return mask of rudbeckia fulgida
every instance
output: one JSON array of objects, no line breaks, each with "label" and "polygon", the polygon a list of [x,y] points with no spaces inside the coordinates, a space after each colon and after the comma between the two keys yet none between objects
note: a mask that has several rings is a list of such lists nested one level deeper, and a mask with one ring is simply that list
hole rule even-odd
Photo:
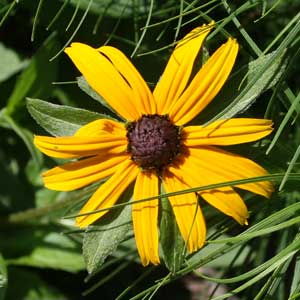
[{"label": "rudbeckia fulgida", "polygon": [[[76,160],[51,169],[43,174],[44,185],[50,189],[64,191],[69,191],[81,188],[101,180],[107,179],[95,192],[79,212],[85,213],[113,206],[128,186],[134,183],[133,201],[157,196],[160,192],[161,183],[166,193],[228,181],[266,175],[267,171],[251,160],[231,153],[217,147],[250,142],[263,138],[272,131],[272,121],[263,119],[237,118],[216,121],[206,126],[184,126],[199,114],[212,101],[226,81],[234,65],[238,51],[238,44],[235,39],[230,38],[214,52],[192,79],[191,76],[194,62],[203,43],[213,25],[212,23],[194,29],[177,44],[158,83],[152,92],[136,69],[122,52],[112,46],[103,46],[97,49],[81,43],[73,43],[65,51],[90,85],[108,103],[124,122],[108,119],[100,119],[89,123],[79,129],[73,136],[59,137],[35,136],[35,145],[45,154],[52,157]],[[242,225],[247,223],[248,211],[240,195],[236,192],[236,188],[243,189],[269,198],[273,185],[269,182],[254,182],[232,187],[228,186],[192,193],[180,194],[169,198],[179,229],[189,252],[195,251],[204,245],[206,234],[206,227],[198,196]],[[159,263],[159,235],[158,220],[160,203],[158,199],[132,204],[132,219],[137,248],[143,265]],[[83,215],[76,218],[76,224],[80,227],[86,227],[102,217],[109,209],[98,213]]]}]

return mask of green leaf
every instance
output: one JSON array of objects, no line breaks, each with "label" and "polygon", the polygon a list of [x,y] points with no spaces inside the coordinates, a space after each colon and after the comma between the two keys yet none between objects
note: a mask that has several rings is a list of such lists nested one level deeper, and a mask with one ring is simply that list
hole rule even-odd
[{"label": "green leaf", "polygon": [[[231,118],[237,114],[242,113],[249,108],[260,95],[267,90],[273,87],[277,83],[284,72],[287,66],[287,62],[285,58],[284,54],[278,55],[277,50],[269,54],[261,56],[255,60],[249,63],[248,68],[247,84],[241,91],[235,90],[234,93],[239,93],[236,97],[224,110],[211,120],[212,121],[219,119],[227,119]],[[227,86],[229,87],[233,85],[229,82]],[[239,76],[235,76],[235,80],[240,78]],[[236,87],[236,82],[232,84]]]},{"label": "green leaf", "polygon": [[[282,279],[283,279],[290,265],[291,266],[292,265],[293,257],[292,257],[277,267],[273,272],[268,278],[266,282],[262,288],[259,291],[254,299],[255,300],[263,299],[263,295],[268,295],[269,299],[276,298],[280,292],[281,296],[283,294],[279,291],[283,289],[285,285]],[[278,299],[283,299],[283,298],[279,296]]]},{"label": "green leaf", "polygon": [[121,259],[119,260],[128,259],[131,261],[134,261],[135,263],[140,264],[140,258],[136,250],[136,244],[134,236],[132,238],[128,239],[121,243],[118,247],[112,254],[115,259]]},{"label": "green leaf", "polygon": [[0,43],[0,58],[1,56],[0,65],[0,82],[2,82],[9,78],[27,66],[28,62],[28,60],[23,60],[18,56],[14,50],[8,48],[2,43]]},{"label": "green leaf", "polygon": [[177,270],[179,270],[183,262],[185,254],[185,244],[182,238],[178,228],[172,208],[167,198],[163,198],[161,201],[161,208],[160,231],[160,240],[162,249],[162,253],[164,261],[167,267],[172,273],[176,273]]},{"label": "green leaf", "polygon": [[37,123],[42,127],[48,132],[54,136],[71,136],[82,126],[88,123],[98,119],[107,118],[112,119],[109,116],[86,110],[67,106],[53,104],[42,100],[36,99],[27,98],[27,108],[30,113]]},{"label": "green leaf", "polygon": [[[94,225],[88,228],[88,229],[84,235],[83,244],[83,254],[86,264],[88,272],[91,274],[95,273],[101,266],[104,262],[107,257],[112,254],[117,249],[118,245],[126,239],[128,232],[130,232],[132,228],[131,215],[131,205],[127,205],[120,209],[115,209],[111,211],[100,220],[97,225]],[[126,191],[122,198],[122,202],[123,202],[130,197],[130,191]]]},{"label": "green leaf", "polygon": [[[33,246],[29,254],[8,260],[9,265],[19,265],[32,266],[42,268],[49,268],[67,271],[70,272],[77,272],[84,269],[84,262],[79,249],[79,245],[67,236],[59,233],[51,232],[41,236],[42,232],[37,232],[34,239],[32,240]],[[22,237],[24,242],[28,241],[28,237]]]},{"label": "green leaf", "polygon": [[[105,15],[118,18],[123,17],[130,17],[133,13],[140,14],[148,11],[150,1],[140,0],[133,1],[123,0],[118,0],[114,1],[110,0],[93,0],[90,10],[93,12],[98,14],[105,13]],[[90,0],[80,0],[80,8],[86,10],[89,4]],[[78,0],[71,0],[71,3],[76,6]]]},{"label": "green leaf", "polygon": [[23,141],[27,148],[31,154],[32,157],[37,165],[40,166],[42,162],[42,156],[41,154],[34,145],[33,142],[33,134],[28,130],[19,125],[10,115],[9,116],[6,109],[4,109],[0,111],[0,126],[2,126],[13,130]]},{"label": "green leaf", "polygon": [[[24,178],[23,171],[21,167],[18,163],[18,159],[23,159],[23,157],[16,155],[16,149],[18,149],[18,153],[20,154],[19,150],[24,152],[24,148],[21,143],[18,143],[18,137],[15,136],[13,132],[9,133],[7,137],[3,136],[1,140],[2,146],[0,149],[0,180],[1,184],[0,201],[0,206],[1,216],[10,213],[17,211],[26,210],[32,206],[32,202],[31,193],[29,192],[26,179]],[[27,201],[20,201],[25,195],[27,196]],[[9,141],[13,141],[11,147],[8,146]]]},{"label": "green leaf", "polygon": [[25,105],[25,96],[36,97],[48,97],[52,90],[52,82],[55,81],[57,74],[57,60],[49,63],[49,59],[58,49],[58,45],[55,38],[55,35],[52,34],[44,43],[39,49],[35,55],[31,60],[29,65],[22,73],[18,79],[15,86],[13,91],[8,101],[7,108],[7,113],[11,115],[21,110]]},{"label": "green leaf", "polygon": [[253,285],[264,277],[283,264],[293,256],[294,256],[297,251],[292,251],[294,252],[289,253],[282,258],[277,260],[277,261],[266,269],[261,272],[257,275],[244,283],[237,288],[227,293],[220,296],[215,297],[214,300],[220,300],[225,299],[237,294],[238,293]]},{"label": "green leaf", "polygon": [[[214,259],[213,257],[209,262],[208,261],[205,265],[206,267],[217,268],[225,268],[230,264],[228,263],[234,261],[234,265],[235,267],[242,266],[245,260],[245,259],[250,252],[250,247],[243,247],[239,246],[227,252],[224,251],[223,255]],[[192,263],[198,261],[204,257],[208,256],[212,253],[216,253],[218,250],[223,248],[219,245],[213,244],[207,244],[206,246],[201,249],[197,252],[193,254],[193,256],[189,261],[189,263]],[[221,239],[222,237],[226,238],[226,235],[221,235]]]},{"label": "green leaf", "polygon": [[7,274],[6,265],[4,259],[0,252],[0,300],[3,300],[5,296],[7,285]]},{"label": "green leaf", "polygon": [[97,93],[93,90],[83,76],[79,76],[81,77],[77,77],[77,81],[78,87],[93,99],[97,101],[102,105],[107,108],[112,112],[117,115],[119,114],[107,103],[105,99],[104,99]]},{"label": "green leaf", "polygon": [[[244,241],[234,241],[236,242],[226,244],[220,247],[218,245],[215,249],[216,244],[214,245],[210,244],[206,247],[192,255],[191,256],[188,261],[188,266],[178,272],[182,275],[190,273],[193,270],[212,262],[218,258],[223,258],[225,254],[240,246],[246,242]],[[291,205],[267,217],[258,223],[252,226],[241,234],[241,235],[257,231],[279,223],[295,215],[299,211],[300,207],[300,202]],[[209,254],[203,255],[207,248]],[[241,280],[246,279],[242,275]]]},{"label": "green leaf", "polygon": [[293,293],[298,291],[296,290],[299,289],[300,285],[300,271],[299,273],[300,267],[300,253],[298,253],[295,259],[295,261],[294,270],[291,270],[290,273],[291,275],[293,272],[293,276],[291,276],[292,280],[292,283],[290,289],[290,297],[292,297]]},{"label": "green leaf", "polygon": [[26,177],[28,181],[32,186],[36,186],[39,187],[43,186],[43,181],[41,175],[41,166],[37,165],[35,161],[36,160],[30,159],[27,163],[25,168],[23,170],[25,171]]},{"label": "green leaf", "polygon": [[29,300],[60,300],[67,298],[57,290],[50,285],[39,277],[35,272],[18,268],[11,268],[7,293],[5,300],[14,300],[18,299]]},{"label": "green leaf", "polygon": [[60,200],[58,200],[59,195],[61,195],[59,191],[50,190],[46,188],[41,188],[43,189],[39,189],[35,194],[35,204],[36,208],[39,208],[49,206],[52,204]]}]

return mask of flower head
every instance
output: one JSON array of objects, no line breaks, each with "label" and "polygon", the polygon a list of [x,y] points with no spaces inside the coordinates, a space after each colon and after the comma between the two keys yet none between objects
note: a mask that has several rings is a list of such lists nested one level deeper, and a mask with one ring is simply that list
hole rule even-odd
[{"label": "flower head", "polygon": [[[54,137],[36,136],[34,141],[36,146],[47,155],[60,158],[83,158],[51,169],[43,174],[45,186],[55,190],[68,191],[80,188],[100,180],[108,178],[96,191],[80,211],[84,213],[113,206],[129,185],[134,182],[133,201],[157,196],[160,192],[159,186],[162,182],[165,191],[169,193],[189,188],[265,175],[266,171],[254,162],[216,147],[249,142],[263,138],[272,131],[272,121],[261,119],[237,118],[216,121],[207,126],[184,126],[202,111],[212,100],[222,87],[229,75],[234,64],[238,51],[238,43],[231,38],[213,53],[209,59],[191,80],[191,75],[194,61],[213,23],[194,29],[178,43],[170,58],[162,76],[152,93],[141,76],[124,54],[115,48],[106,45],[97,49],[81,43],[74,43],[65,51],[93,89],[124,119],[125,123],[108,119],[100,119],[87,124],[78,130],[72,137]],[[225,214],[230,216],[241,224],[247,224],[248,212],[244,202],[234,188],[240,188],[267,197],[272,193],[272,186],[270,182],[256,182],[178,195],[169,198],[180,232],[190,252],[196,251],[204,245],[206,234],[205,222],[198,200],[198,196]],[[160,263],[158,249],[159,237],[158,222],[159,200],[155,199],[142,202],[138,201],[132,205],[132,217],[136,243],[143,265]],[[76,220],[78,226],[85,227],[102,217],[107,211],[79,216]]]}]

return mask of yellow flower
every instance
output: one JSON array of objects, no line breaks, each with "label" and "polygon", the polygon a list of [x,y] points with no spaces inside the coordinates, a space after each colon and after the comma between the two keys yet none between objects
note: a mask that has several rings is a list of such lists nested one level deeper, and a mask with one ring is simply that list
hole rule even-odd
[{"label": "yellow flower", "polygon": [[[202,111],[212,100],[222,87],[229,75],[234,64],[238,51],[238,44],[232,37],[218,49],[214,53],[191,80],[191,75],[194,61],[213,23],[194,29],[178,43],[170,58],[163,74],[152,93],[141,76],[125,55],[116,48],[105,46],[95,49],[82,43],[74,43],[65,51],[83,75],[89,84],[126,122],[124,123],[107,119],[96,120],[80,128],[72,137],[55,137],[35,136],[35,145],[45,154],[54,157],[67,159],[84,158],[53,168],[43,174],[45,186],[53,190],[68,191],[81,188],[95,182],[108,178],[98,189],[83,207],[80,213],[85,213],[113,206],[129,185],[135,181],[133,196],[133,200],[138,200],[159,195],[161,181],[166,192],[174,192],[184,189],[252,177],[266,175],[266,170],[250,160],[215,147],[255,141],[264,137],[272,131],[272,121],[262,119],[238,118],[216,121],[207,126],[184,126]],[[235,190],[237,187],[269,198],[273,188],[270,182],[245,183],[234,187],[226,187],[174,196],[169,198],[181,234],[190,253],[204,246],[206,234],[205,221],[197,198],[199,194],[205,201],[241,224],[247,224],[248,212],[243,200]],[[158,219],[159,201],[155,200],[139,202],[132,205],[132,218],[137,248],[143,265],[160,263],[158,250],[159,234],[157,223]],[[102,217],[107,211],[77,217],[76,222],[78,226],[85,227]]]}]

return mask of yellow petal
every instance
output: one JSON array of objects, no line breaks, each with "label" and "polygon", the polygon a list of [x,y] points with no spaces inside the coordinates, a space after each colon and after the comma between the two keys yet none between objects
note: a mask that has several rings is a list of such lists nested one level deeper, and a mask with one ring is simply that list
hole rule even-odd
[{"label": "yellow petal", "polygon": [[236,41],[230,38],[227,43],[223,44],[208,60],[198,73],[196,75],[188,87],[177,101],[172,106],[169,115],[171,120],[177,125],[184,125],[200,113],[211,101],[217,94],[227,79],[234,64],[238,51],[238,45]]},{"label": "yellow petal", "polygon": [[139,112],[143,114],[156,114],[156,104],[153,96],[149,88],[143,78],[132,64],[122,52],[117,49],[113,47],[108,46],[104,46],[97,49],[102,53],[107,56],[112,63],[129,84],[135,97],[134,100],[134,105],[136,105]]},{"label": "yellow petal", "polygon": [[[150,263],[157,264],[160,262],[158,251],[158,226],[157,228],[158,210],[159,204],[157,199],[143,202],[138,202],[132,206],[132,215],[136,244],[142,263],[145,266]],[[133,200],[140,200],[158,195],[159,193],[158,187],[159,187],[158,177],[154,171],[145,171],[138,174],[134,189]]]},{"label": "yellow petal", "polygon": [[107,119],[100,119],[91,122],[81,127],[75,134],[75,136],[81,136],[92,137],[103,136],[103,134],[110,134],[118,136],[123,136],[124,139],[126,139],[126,134],[127,132],[125,128],[124,123],[122,123]]},{"label": "yellow petal", "polygon": [[214,24],[212,21],[211,23],[194,29],[181,40],[173,52],[170,58],[162,76],[159,81],[154,91],[154,96],[156,100],[159,114],[163,115],[169,113],[170,107],[173,102],[176,102],[179,97],[182,93],[186,86],[190,77],[195,59],[202,45],[204,40],[210,31]]},{"label": "yellow petal", "polygon": [[[113,176],[110,178],[103,184],[99,188],[88,201],[82,209],[81,208],[80,214],[91,212],[95,210],[107,208],[112,207],[116,202],[129,185],[135,180],[138,174],[139,170],[137,166],[130,160],[127,160],[121,164]],[[91,224],[108,212],[108,210],[82,216],[76,218],[76,224],[80,227],[85,227]]]},{"label": "yellow petal", "polygon": [[239,118],[235,119],[223,120],[216,121],[209,125],[205,127],[199,126],[189,126],[184,128],[182,132],[185,139],[184,144],[191,147],[205,145],[230,145],[244,143],[258,140],[266,136],[272,132],[272,124],[273,124],[271,120],[243,118]]},{"label": "yellow petal", "polygon": [[121,163],[128,158],[128,155],[114,155],[103,153],[102,155],[98,155],[94,157],[88,158],[78,161],[65,164],[51,169],[47,171],[42,174],[45,186],[50,189],[62,191],[69,191],[83,187],[112,175],[117,169],[120,163]]},{"label": "yellow petal", "polygon": [[[184,164],[180,166],[184,171],[189,173],[191,178],[192,177],[198,178],[196,174],[201,174],[201,178],[199,178],[198,186],[203,185],[207,185],[255,177],[260,176],[264,176],[268,174],[268,172],[260,166],[251,160],[223,150],[221,150],[215,147],[201,147],[197,148],[189,148],[189,156],[185,159]],[[247,190],[265,197],[269,198],[273,190],[273,185],[267,181],[259,182],[237,185],[236,187]]]},{"label": "yellow petal", "polygon": [[226,215],[230,216],[237,221],[240,225],[247,225],[247,219],[249,216],[247,208],[243,200],[232,188],[228,187],[224,187],[216,189],[200,192],[199,193],[203,199]]},{"label": "yellow petal", "polygon": [[[169,197],[170,202],[181,234],[187,245],[188,250],[190,253],[195,251],[202,247],[205,241],[206,235],[206,230],[205,221],[195,193],[187,193],[187,194]],[[189,188],[186,184],[179,180],[179,179],[169,172],[165,172],[163,178],[163,182],[165,189],[167,193],[174,192]]]},{"label": "yellow petal", "polygon": [[[132,68],[124,67],[124,56],[118,52],[118,54],[114,53],[114,61],[116,65],[103,53],[87,45],[79,43],[72,43],[70,47],[66,48],[65,51],[93,89],[106,100],[108,104],[124,118],[127,120],[133,121],[138,119],[144,111],[142,104],[142,99],[137,99],[137,94],[143,92],[139,90],[140,86],[131,86],[133,77],[137,82],[140,79],[135,77],[137,72],[132,72]],[[120,66],[117,65],[116,58],[121,62]]]},{"label": "yellow petal", "polygon": [[[247,224],[248,211],[241,197],[230,187],[225,187],[221,188],[217,188],[212,190],[207,190],[199,192],[202,198],[204,198],[207,202],[221,211],[225,214],[232,217],[241,224]],[[211,184],[212,178],[208,177],[211,175],[205,172],[205,170],[198,169],[198,166],[194,166],[190,169],[191,165],[185,162],[184,164],[179,167],[171,167],[170,172],[174,173],[181,181],[186,183],[190,187],[199,187]]]},{"label": "yellow petal", "polygon": [[34,138],[34,144],[40,151],[49,156],[59,158],[75,158],[87,156],[93,156],[102,153],[102,152],[118,154],[126,152],[127,144],[127,139],[122,136],[119,136],[107,134],[102,136],[96,137],[84,137],[80,136],[64,137],[58,137],[36,136]]}]

